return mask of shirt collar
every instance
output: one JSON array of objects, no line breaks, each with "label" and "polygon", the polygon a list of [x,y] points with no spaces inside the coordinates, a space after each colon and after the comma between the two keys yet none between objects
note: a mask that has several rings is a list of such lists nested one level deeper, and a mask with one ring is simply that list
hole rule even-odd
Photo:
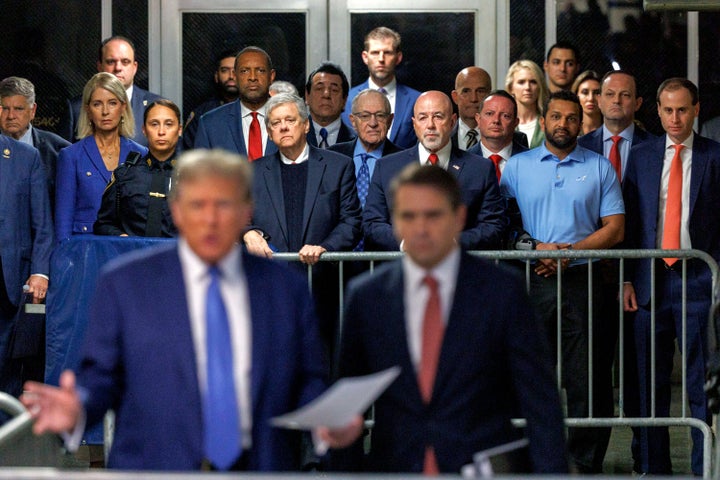
[{"label": "shirt collar", "polygon": [[26,131],[23,135],[18,141],[29,145],[34,146],[33,140],[32,137],[32,125],[29,125],[28,129]]},{"label": "shirt collar", "polygon": [[[582,147],[576,144],[575,148],[561,161],[563,162],[570,161],[574,161],[584,163],[585,159]],[[537,148],[541,149],[540,161],[549,160],[559,160],[558,157],[548,150],[545,141]]]},{"label": "shirt collar", "polygon": [[373,158],[378,159],[382,157],[383,148],[384,146],[384,142],[380,144],[380,146],[374,150],[367,152],[363,146],[363,145],[359,138],[358,139],[354,148],[353,158],[358,156],[361,154],[366,154]]},{"label": "shirt collar", "polygon": [[[630,122],[632,123],[618,135],[627,141],[632,141],[633,136],[635,127],[634,122]],[[603,123],[602,130],[602,136],[603,142],[607,141],[611,141],[611,138],[613,135],[607,128]]]},{"label": "shirt collar", "polygon": [[[180,237],[178,241],[178,253],[180,257],[182,265],[188,268],[191,273],[192,278],[199,280],[206,278],[208,271],[211,266],[202,260],[191,248],[185,239]],[[239,245],[235,245],[216,265],[220,271],[222,276],[230,280],[235,280],[242,275],[241,250]]]},{"label": "shirt collar", "polygon": [[387,84],[383,87],[381,87],[374,83],[370,77],[368,83],[368,88],[378,90],[381,88],[384,88],[387,96],[394,97],[396,93],[397,87],[397,81],[395,77]]},{"label": "shirt collar", "polygon": [[260,118],[258,119],[264,118],[266,115],[266,106],[265,104],[256,110],[252,110],[248,108],[238,99],[237,101],[240,103],[241,113],[241,117],[245,118],[246,117],[251,116],[252,111],[253,112],[257,112],[258,113]]},{"label": "shirt collar", "polygon": [[[687,139],[681,143],[684,145],[686,149],[688,149],[692,150],[693,145],[694,141],[694,131],[691,131],[691,132]],[[666,139],[665,144],[665,148],[666,150],[675,144],[669,137],[666,133],[665,137]]]},{"label": "shirt collar", "polygon": [[277,152],[280,154],[280,158],[283,163],[287,165],[296,164],[300,164],[308,160],[309,156],[309,147],[307,143],[306,143],[302,153],[298,157],[296,160],[292,160],[283,155],[281,152]]},{"label": "shirt collar", "polygon": [[430,270],[425,269],[413,261],[408,254],[404,255],[402,261],[404,274],[406,283],[414,288],[418,288],[427,274],[432,275],[440,284],[449,285],[456,280],[459,268],[460,260],[460,248],[456,246],[443,260]]},{"label": "shirt collar", "polygon": [[[438,157],[438,166],[439,166],[447,170],[449,164],[452,148],[452,142],[448,141],[446,145],[436,152],[435,152]],[[421,142],[418,142],[419,161],[421,165],[427,165],[428,158],[431,153],[424,146]]]},{"label": "shirt collar", "polygon": [[[134,84],[131,84],[126,90],[127,97],[128,99],[128,103],[131,103],[132,101],[132,97],[134,90]],[[136,118],[136,123],[138,123],[138,121]]]}]

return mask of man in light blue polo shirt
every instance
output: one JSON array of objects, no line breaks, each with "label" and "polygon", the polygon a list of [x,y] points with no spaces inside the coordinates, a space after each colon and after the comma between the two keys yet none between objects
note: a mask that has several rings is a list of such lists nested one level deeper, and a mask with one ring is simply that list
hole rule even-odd
[{"label": "man in light blue polo shirt", "polygon": [[[518,236],[517,248],[530,248],[540,250],[585,249],[607,249],[622,241],[624,234],[624,207],[621,189],[612,166],[606,158],[576,145],[581,126],[582,110],[577,96],[567,90],[551,93],[544,109],[544,116],[540,121],[546,137],[545,143],[539,147],[512,157],[508,160],[501,179],[501,191],[511,205],[516,203],[522,222],[522,235]],[[588,387],[588,273],[586,260],[560,261],[545,259],[538,261],[531,276],[531,299],[551,341],[556,344],[557,320],[557,268],[563,268],[561,321],[562,385],[567,390],[568,418],[583,418],[589,416]],[[569,451],[580,473],[601,473],[606,446],[593,428],[570,428],[568,436]]]}]

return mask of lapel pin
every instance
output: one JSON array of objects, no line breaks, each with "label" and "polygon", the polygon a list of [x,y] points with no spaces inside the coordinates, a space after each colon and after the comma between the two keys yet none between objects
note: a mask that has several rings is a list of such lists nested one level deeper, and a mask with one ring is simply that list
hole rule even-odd
[{"label": "lapel pin", "polygon": [[3,151],[3,157],[6,158],[10,158],[11,150],[7,148],[6,147]]},{"label": "lapel pin", "polygon": [[458,165],[453,165],[453,168],[456,170],[460,170],[460,166]]},{"label": "lapel pin", "polygon": [[143,106],[147,106],[148,102],[147,100],[143,100]]},{"label": "lapel pin", "polygon": [[90,177],[91,175],[92,177],[92,173],[89,171],[87,171],[86,174],[86,176]]}]

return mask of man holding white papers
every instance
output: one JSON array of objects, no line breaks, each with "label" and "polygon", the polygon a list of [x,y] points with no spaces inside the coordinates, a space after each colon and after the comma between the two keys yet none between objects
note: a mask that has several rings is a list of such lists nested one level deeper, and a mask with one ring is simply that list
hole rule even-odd
[{"label": "man holding white papers", "polygon": [[[494,265],[461,252],[456,241],[465,224],[466,207],[461,204],[460,189],[453,175],[438,167],[410,165],[393,182],[392,193],[394,201],[393,224],[396,237],[404,239],[405,258],[382,266],[371,276],[359,277],[349,288],[339,366],[340,377],[364,375],[399,365],[403,372],[375,402],[375,425],[371,433],[371,451],[366,458],[362,453],[362,441],[332,454],[334,469],[390,472],[459,473],[463,465],[472,463],[474,453],[527,436],[529,443],[527,462],[519,469],[539,473],[566,473],[568,469],[559,396],[548,347],[533,316],[520,282]],[[525,431],[512,427],[511,418],[527,418]]]}]

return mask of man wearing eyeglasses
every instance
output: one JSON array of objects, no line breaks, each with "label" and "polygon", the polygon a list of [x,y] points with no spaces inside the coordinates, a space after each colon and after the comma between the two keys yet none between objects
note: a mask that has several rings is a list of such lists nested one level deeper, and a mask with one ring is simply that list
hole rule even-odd
[{"label": "man wearing eyeglasses", "polygon": [[389,251],[402,249],[402,240],[395,240],[391,221],[392,201],[389,193],[392,180],[406,165],[416,162],[435,165],[445,169],[456,177],[461,187],[462,199],[468,210],[465,226],[457,241],[462,248],[470,250],[499,248],[502,235],[506,226],[504,203],[500,196],[492,162],[479,156],[464,152],[451,143],[451,134],[458,118],[452,111],[451,99],[441,91],[429,91],[420,95],[414,106],[413,123],[419,142],[417,146],[389,156],[376,163],[370,184],[363,216],[364,248],[369,251]]}]

